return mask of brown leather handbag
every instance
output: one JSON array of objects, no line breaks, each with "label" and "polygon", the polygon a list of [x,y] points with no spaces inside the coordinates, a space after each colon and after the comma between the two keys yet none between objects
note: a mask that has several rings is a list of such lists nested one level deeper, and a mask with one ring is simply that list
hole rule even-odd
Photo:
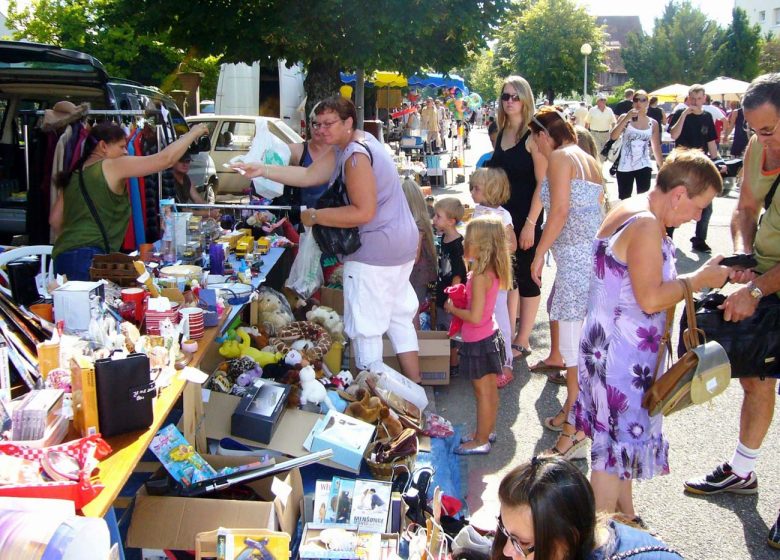
[{"label": "brown leather handbag", "polygon": [[682,333],[686,352],[659,377],[659,370],[671,363],[671,351],[670,336],[675,307],[668,308],[665,329],[658,355],[652,384],[643,397],[641,406],[654,416],[660,413],[666,416],[684,409],[694,404],[701,404],[710,400],[728,388],[731,376],[731,368],[727,353],[717,341],[704,341],[704,334],[697,326],[691,284],[687,279],[681,279],[686,303],[685,310],[689,327]]}]

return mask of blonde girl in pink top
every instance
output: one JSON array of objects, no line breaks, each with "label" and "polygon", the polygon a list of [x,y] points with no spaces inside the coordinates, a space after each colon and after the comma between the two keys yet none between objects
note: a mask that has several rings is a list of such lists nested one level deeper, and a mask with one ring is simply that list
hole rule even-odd
[{"label": "blonde girl in pink top", "polygon": [[475,393],[477,413],[477,425],[474,434],[463,439],[455,453],[463,455],[488,454],[491,448],[491,442],[495,441],[495,424],[499,401],[496,377],[501,372],[505,357],[505,344],[494,315],[496,300],[499,289],[508,290],[512,284],[512,269],[502,221],[498,216],[485,216],[469,221],[464,241],[464,254],[469,270],[466,288],[467,302],[465,308],[456,308],[449,298],[445,304],[444,310],[464,321],[461,333],[463,343],[459,351],[461,374],[470,379]]}]

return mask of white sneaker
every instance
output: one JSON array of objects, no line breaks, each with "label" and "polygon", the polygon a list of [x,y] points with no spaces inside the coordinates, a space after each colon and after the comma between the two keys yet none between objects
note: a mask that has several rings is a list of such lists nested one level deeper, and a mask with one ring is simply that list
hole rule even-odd
[{"label": "white sneaker", "polygon": [[479,534],[471,525],[465,525],[454,539],[452,547],[453,555],[465,550],[478,552],[489,557],[492,546],[492,540]]}]

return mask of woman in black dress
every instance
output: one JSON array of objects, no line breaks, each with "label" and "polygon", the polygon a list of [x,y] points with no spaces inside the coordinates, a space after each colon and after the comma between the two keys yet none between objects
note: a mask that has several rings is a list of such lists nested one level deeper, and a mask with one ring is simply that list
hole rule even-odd
[{"label": "woman in black dress", "polygon": [[538,151],[532,139],[528,124],[535,110],[533,93],[527,81],[520,76],[510,76],[504,80],[501,94],[498,100],[497,122],[499,130],[494,153],[487,166],[502,168],[507,174],[510,184],[510,200],[503,206],[511,213],[515,233],[518,237],[514,273],[517,288],[510,291],[508,299],[510,324],[514,325],[519,312],[519,328],[511,345],[513,357],[527,357],[530,353],[530,335],[533,328],[540,301],[540,287],[531,279],[530,268],[541,233],[543,218],[539,187],[546,173],[547,161]]}]

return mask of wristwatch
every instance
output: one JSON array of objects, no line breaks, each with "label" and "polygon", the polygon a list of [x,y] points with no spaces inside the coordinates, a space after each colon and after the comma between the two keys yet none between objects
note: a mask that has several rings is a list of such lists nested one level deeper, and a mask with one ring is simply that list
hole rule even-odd
[{"label": "wristwatch", "polygon": [[751,281],[746,286],[749,292],[750,296],[756,300],[760,300],[764,296],[763,292],[755,283]]},{"label": "wristwatch", "polygon": [[316,223],[316,217],[317,219],[316,213],[316,209],[310,209],[310,211],[309,213],[312,223]]}]

